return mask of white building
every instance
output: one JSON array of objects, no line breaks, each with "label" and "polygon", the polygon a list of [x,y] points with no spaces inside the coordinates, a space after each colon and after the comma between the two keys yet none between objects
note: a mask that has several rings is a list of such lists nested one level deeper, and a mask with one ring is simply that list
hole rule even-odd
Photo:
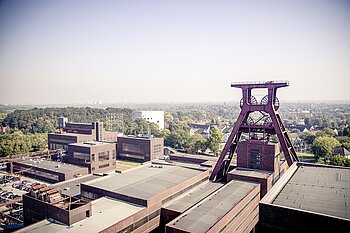
[{"label": "white building", "polygon": [[141,118],[145,119],[146,121],[154,123],[158,125],[160,130],[163,130],[164,128],[164,111],[135,111],[133,115],[133,120]]}]

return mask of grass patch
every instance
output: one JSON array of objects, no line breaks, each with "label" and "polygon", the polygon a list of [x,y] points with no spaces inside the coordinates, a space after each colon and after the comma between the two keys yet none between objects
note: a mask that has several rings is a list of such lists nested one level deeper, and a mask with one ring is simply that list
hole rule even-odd
[{"label": "grass patch", "polygon": [[122,171],[120,172],[127,170],[141,165],[142,163],[137,162],[125,161],[117,160],[116,163],[116,170],[118,171]]},{"label": "grass patch", "polygon": [[143,163],[138,162],[128,161],[121,160],[117,160],[116,163],[125,165],[134,166],[138,166],[142,164]]},{"label": "grass patch", "polygon": [[303,162],[315,163],[316,161],[314,155],[310,153],[297,153],[297,155],[300,161]]},{"label": "grass patch", "polygon": [[314,155],[310,153],[297,153],[297,156],[300,158],[305,158],[309,159],[314,158]]}]

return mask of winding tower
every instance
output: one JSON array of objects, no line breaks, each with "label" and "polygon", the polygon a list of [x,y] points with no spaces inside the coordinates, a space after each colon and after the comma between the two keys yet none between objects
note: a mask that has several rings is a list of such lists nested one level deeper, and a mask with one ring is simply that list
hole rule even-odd
[{"label": "winding tower", "polygon": [[[276,135],[281,146],[285,159],[290,167],[294,161],[298,161],[298,158],[294,149],[278,112],[279,106],[279,101],[276,95],[278,90],[276,89],[289,86],[289,81],[269,81],[267,82],[232,83],[230,87],[241,88],[243,97],[240,101],[240,105],[241,111],[237,120],[223,149],[210,177],[210,180],[216,181],[226,177],[230,167],[231,161],[236,150],[239,142],[243,133],[248,134],[248,140],[255,139],[251,142],[253,143],[256,138],[262,141],[269,141],[271,135]],[[252,90],[257,88],[262,89],[262,88],[267,89],[267,95],[262,98],[260,102],[252,95]]]}]

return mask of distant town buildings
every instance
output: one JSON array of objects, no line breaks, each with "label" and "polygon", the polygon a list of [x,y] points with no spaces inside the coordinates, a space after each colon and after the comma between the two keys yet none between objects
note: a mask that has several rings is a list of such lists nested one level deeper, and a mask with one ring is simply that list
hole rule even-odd
[{"label": "distant town buildings", "polygon": [[340,155],[350,159],[350,152],[345,148],[341,146],[337,146],[339,147],[334,148],[333,153],[335,155]]},{"label": "distant town buildings", "polygon": [[164,128],[164,111],[135,111],[133,115],[133,120],[143,118],[141,119],[145,119],[146,121],[154,123],[158,125],[160,130],[163,130]]},{"label": "distant town buildings", "polygon": [[190,134],[192,135],[197,134],[201,135],[205,138],[209,138],[210,134],[210,130],[211,128],[210,124],[190,124]]}]

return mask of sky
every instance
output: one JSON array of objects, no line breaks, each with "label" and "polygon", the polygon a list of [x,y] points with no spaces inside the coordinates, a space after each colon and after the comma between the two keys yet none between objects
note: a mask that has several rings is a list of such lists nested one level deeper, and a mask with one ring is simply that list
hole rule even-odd
[{"label": "sky", "polygon": [[[184,0],[169,1],[135,0],[96,1],[44,0],[0,0],[0,104],[63,104],[86,103],[90,101],[100,101],[104,103],[151,103],[208,102],[239,101],[241,94],[240,90],[229,87],[232,82],[283,80],[289,80],[290,86],[279,91],[279,99],[287,101],[322,101],[335,100],[350,101],[350,0],[342,0],[244,1],[202,0],[198,1]],[[257,99],[261,98],[262,93],[258,93]]]}]

